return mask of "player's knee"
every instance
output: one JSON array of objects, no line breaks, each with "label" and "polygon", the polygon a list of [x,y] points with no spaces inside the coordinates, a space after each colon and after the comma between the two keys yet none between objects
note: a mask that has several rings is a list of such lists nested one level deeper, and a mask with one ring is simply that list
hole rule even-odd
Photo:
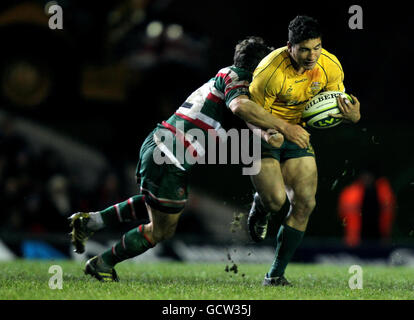
[{"label": "player's knee", "polygon": [[152,234],[152,238],[154,243],[159,243],[165,240],[166,238],[165,233],[162,231],[154,231]]},{"label": "player's knee", "polygon": [[296,201],[296,210],[298,218],[304,217],[303,218],[303,219],[307,219],[311,214],[316,206],[316,201],[315,197],[307,197]]},{"label": "player's knee", "polygon": [[316,206],[316,201],[315,197],[312,197],[308,199],[305,202],[305,210],[309,216],[311,214]]},{"label": "player's knee", "polygon": [[172,225],[168,227],[166,231],[165,229],[164,236],[164,240],[166,240],[170,239],[175,235],[176,225]]},{"label": "player's knee", "polygon": [[314,198],[310,198],[305,200],[299,201],[294,201],[293,206],[293,210],[291,211],[292,217],[296,222],[296,223],[301,225],[305,225],[307,224],[311,214],[316,205],[316,202]]},{"label": "player's knee", "polygon": [[171,225],[167,226],[164,226],[160,228],[154,228],[152,234],[152,238],[156,244],[166,240],[170,239],[174,236],[176,228],[176,225]]},{"label": "player's knee", "polygon": [[273,213],[278,213],[276,212],[280,211],[286,200],[286,194],[284,193],[274,193],[276,194],[272,194],[269,198],[262,199],[263,204],[266,210]]}]

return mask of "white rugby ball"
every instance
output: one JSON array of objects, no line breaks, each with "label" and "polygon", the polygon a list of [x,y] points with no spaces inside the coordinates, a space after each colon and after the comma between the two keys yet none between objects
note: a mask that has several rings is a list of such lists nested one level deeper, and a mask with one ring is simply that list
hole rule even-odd
[{"label": "white rugby ball", "polygon": [[351,103],[353,101],[351,97],[347,94],[343,92],[339,91],[325,91],[313,97],[306,105],[302,114],[302,118],[305,123],[310,127],[318,129],[325,129],[334,127],[338,125],[342,122],[342,119],[330,117],[329,114],[336,114],[340,113],[337,102],[337,98],[340,94],[344,99],[348,99]]}]

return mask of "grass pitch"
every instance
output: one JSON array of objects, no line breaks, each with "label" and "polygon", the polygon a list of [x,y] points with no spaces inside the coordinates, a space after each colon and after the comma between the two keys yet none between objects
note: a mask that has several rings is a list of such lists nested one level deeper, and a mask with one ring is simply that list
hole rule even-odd
[{"label": "grass pitch", "polygon": [[[363,289],[349,289],[349,279],[353,274],[349,273],[349,266],[290,264],[285,275],[292,283],[293,287],[263,287],[261,283],[269,265],[257,264],[239,264],[237,272],[226,269],[225,263],[209,264],[177,263],[168,262],[156,263],[138,263],[126,262],[119,264],[116,268],[121,281],[117,283],[101,283],[83,274],[83,263],[68,260],[60,261],[39,261],[18,260],[0,263],[0,300],[7,300],[171,300],[317,300],[414,300],[414,268],[406,267],[362,266],[363,274]],[[51,265],[59,265],[63,272],[62,289],[50,289],[49,280],[54,274],[48,272]]]}]

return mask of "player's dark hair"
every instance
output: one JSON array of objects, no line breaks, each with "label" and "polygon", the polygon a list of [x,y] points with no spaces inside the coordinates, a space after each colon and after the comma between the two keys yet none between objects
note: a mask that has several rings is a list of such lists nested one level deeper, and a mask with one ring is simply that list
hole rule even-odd
[{"label": "player's dark hair", "polygon": [[235,48],[234,59],[234,65],[239,68],[242,68],[253,73],[259,62],[267,55],[274,49],[267,46],[262,38],[254,36],[250,36],[245,39],[240,41],[239,41]]},{"label": "player's dark hair", "polygon": [[288,32],[288,39],[291,44],[294,45],[306,40],[319,38],[323,36],[322,35],[321,29],[318,21],[312,17],[306,16],[297,16],[289,23]]}]

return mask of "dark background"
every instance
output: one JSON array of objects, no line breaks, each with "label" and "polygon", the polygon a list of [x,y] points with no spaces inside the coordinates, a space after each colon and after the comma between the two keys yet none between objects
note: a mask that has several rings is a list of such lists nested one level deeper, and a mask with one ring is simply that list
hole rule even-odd
[{"label": "dark background", "polygon": [[[49,16],[44,13],[46,1],[2,2],[0,6],[0,52],[2,131],[1,172],[2,230],[50,232],[68,231],[64,217],[73,212],[98,210],[129,197],[135,191],[133,170],[138,158],[140,145],[156,124],[169,117],[190,93],[213,76],[221,68],[231,64],[235,43],[249,34],[260,36],[276,48],[286,45],[288,24],[298,13],[316,17],[324,28],[323,47],[338,57],[344,69],[346,91],[358,97],[361,103],[362,120],[356,125],[344,125],[325,131],[311,132],[319,169],[318,205],[312,216],[307,233],[309,237],[326,238],[340,238],[343,232],[337,209],[338,194],[344,186],[354,180],[363,169],[388,177],[397,198],[397,210],[393,233],[394,241],[410,241],[413,235],[414,156],[413,141],[412,67],[414,62],[413,21],[408,4],[395,2],[375,3],[366,1],[352,2],[276,2],[259,0],[246,2],[234,1],[67,1],[57,1],[63,9],[63,30],[49,30],[48,25]],[[253,191],[249,178],[241,175],[241,167],[235,165],[219,166],[208,165],[195,168],[190,182],[197,194],[211,197],[225,206],[230,204],[245,210],[249,208]],[[36,147],[30,139],[31,133],[18,124],[24,122],[33,123],[48,131],[40,145],[47,145],[58,136],[80,144],[86,149],[99,153],[105,161],[104,169],[87,173],[92,182],[86,183],[79,173],[82,167],[58,147]],[[51,202],[47,185],[56,175],[64,177],[65,196],[70,203],[58,210]],[[187,234],[206,232],[193,207],[177,231]],[[363,30],[351,30],[348,25],[350,5],[359,4],[363,10]],[[165,31],[153,39],[147,35],[147,26],[154,21],[162,22]],[[171,24],[181,25],[184,34],[178,39],[167,38],[166,30]],[[90,164],[86,157],[80,165],[87,169]]]}]

